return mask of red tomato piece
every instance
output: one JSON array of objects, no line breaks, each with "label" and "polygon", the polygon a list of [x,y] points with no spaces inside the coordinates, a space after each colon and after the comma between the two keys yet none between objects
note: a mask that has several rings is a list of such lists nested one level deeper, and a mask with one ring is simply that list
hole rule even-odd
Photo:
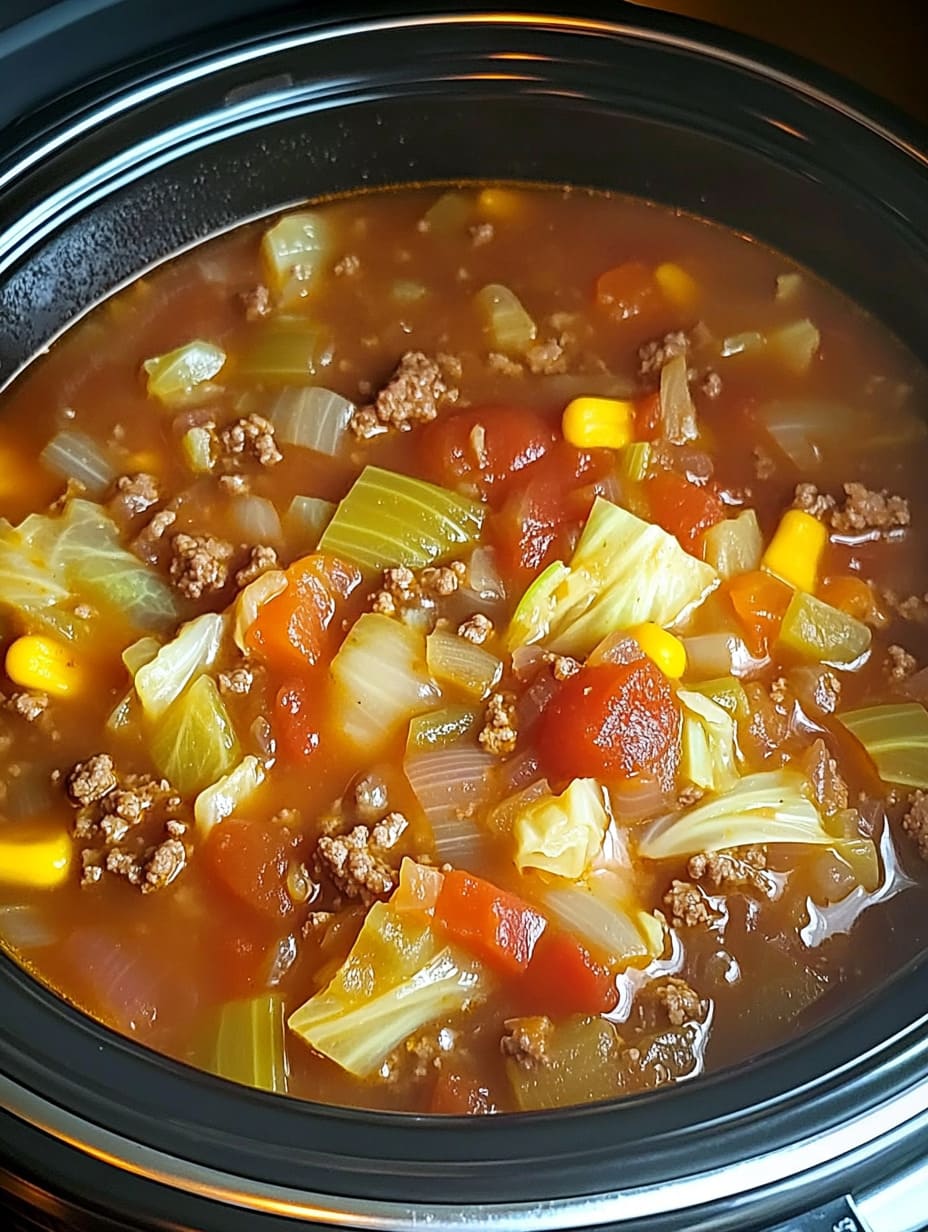
[{"label": "red tomato piece", "polygon": [[661,435],[660,394],[655,391],[636,400],[634,407],[635,435],[637,440],[646,441],[654,441]]},{"label": "red tomato piece", "polygon": [[282,686],[276,695],[272,720],[272,727],[278,750],[283,757],[292,761],[300,761],[312,755],[319,748],[321,736],[315,716],[318,707],[313,700],[313,686],[304,680],[293,680]]},{"label": "red tomato piece", "polygon": [[715,494],[707,488],[692,483],[683,476],[671,471],[662,471],[645,482],[645,487],[649,501],[652,519],[665,530],[676,536],[686,550],[693,552],[699,537],[704,531],[724,518],[724,509]]},{"label": "red tomato piece", "polygon": [[659,302],[659,290],[651,269],[640,261],[628,261],[605,272],[596,280],[595,295],[596,303],[614,319],[620,321],[637,316]]},{"label": "red tomato piece", "polygon": [[297,840],[283,827],[233,817],[226,819],[214,827],[203,848],[203,863],[224,888],[259,914],[270,919],[283,919],[295,909],[287,889],[287,877],[290,859]]},{"label": "red tomato piece", "polygon": [[544,765],[551,776],[559,778],[590,777],[623,781],[643,771],[655,774],[663,783],[673,777],[679,756],[681,721],[679,707],[668,680],[650,660],[644,659],[627,664],[604,664],[585,668],[565,682],[540,716],[538,741]]},{"label": "red tomato piece", "polygon": [[792,589],[784,582],[761,570],[755,570],[731,578],[724,585],[743,631],[745,643],[749,651],[754,657],[761,658],[767,654],[770,646],[777,638],[782,621],[792,597]]},{"label": "red tomato piece", "polygon": [[211,922],[215,932],[213,951],[212,975],[217,994],[221,1000],[237,999],[258,990],[264,982],[269,964],[269,953],[275,934],[273,923],[267,919],[244,915],[235,905],[235,910],[217,911]]},{"label": "red tomato piece", "polygon": [[595,961],[587,949],[575,938],[565,933],[549,928],[539,940],[521,986],[520,993],[525,998],[526,1012],[562,1016],[573,1014],[600,1014],[612,1011],[618,1003],[618,993],[614,975],[603,965]]},{"label": "red tomato piece", "polygon": [[437,483],[472,494],[476,493],[486,500],[497,500],[504,495],[518,475],[544,458],[558,437],[552,425],[536,412],[524,408],[490,406],[460,412],[437,420],[418,434],[424,464]]},{"label": "red tomato piece", "polygon": [[435,922],[445,933],[481,959],[509,975],[521,974],[528,966],[538,940],[547,926],[545,918],[517,896],[502,890],[481,878],[461,870],[454,870],[446,874],[436,903],[434,915]]},{"label": "red tomato piece", "polygon": [[333,650],[336,614],[361,581],[360,570],[325,554],[312,554],[295,562],[286,570],[287,586],[283,592],[263,605],[244,638],[249,649],[275,669],[291,673],[302,672],[319,662]]},{"label": "red tomato piece", "polygon": [[457,1069],[452,1070],[443,1068],[439,1073],[432,1092],[430,1111],[437,1114],[465,1116],[489,1114],[495,1112],[497,1107],[488,1085],[484,1084],[475,1074]]}]

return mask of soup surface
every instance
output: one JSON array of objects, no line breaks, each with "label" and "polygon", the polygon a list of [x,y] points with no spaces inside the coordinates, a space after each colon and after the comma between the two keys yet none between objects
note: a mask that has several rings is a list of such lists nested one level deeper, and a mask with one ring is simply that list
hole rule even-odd
[{"label": "soup surface", "polygon": [[853,1005],[925,946],[928,785],[926,501],[926,373],[869,318],[780,256],[729,232],[637,201],[569,191],[469,187],[394,191],[308,207],[206,243],[136,281],[80,322],[6,392],[0,424],[0,606],[6,674],[1,722],[0,933],[7,950],[56,991],[119,1032],[230,1079],[323,1102],[444,1113],[506,1112],[617,1097],[742,1061]]}]

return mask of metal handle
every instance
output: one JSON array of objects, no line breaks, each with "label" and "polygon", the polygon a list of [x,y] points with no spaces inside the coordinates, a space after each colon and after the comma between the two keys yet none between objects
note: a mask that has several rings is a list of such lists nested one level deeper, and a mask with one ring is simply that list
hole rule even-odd
[{"label": "metal handle", "polygon": [[854,1204],[866,1231],[873,1232],[922,1232],[928,1225],[928,1156],[914,1160],[906,1169],[889,1179],[861,1192]]}]

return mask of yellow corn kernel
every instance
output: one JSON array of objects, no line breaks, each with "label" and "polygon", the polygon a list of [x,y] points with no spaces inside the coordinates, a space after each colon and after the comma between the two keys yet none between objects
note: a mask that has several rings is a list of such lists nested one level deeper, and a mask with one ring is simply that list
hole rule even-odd
[{"label": "yellow corn kernel", "polygon": [[797,589],[811,593],[815,591],[823,553],[828,540],[828,531],[820,521],[808,513],[798,509],[790,509],[783,516],[775,533],[762,558],[761,565],[766,570]]},{"label": "yellow corn kernel", "polygon": [[636,641],[645,655],[670,679],[680,679],[686,668],[687,660],[685,647],[681,640],[654,622],[645,622],[628,630],[628,636]]},{"label": "yellow corn kernel", "polygon": [[5,666],[7,674],[14,683],[22,687],[40,690],[58,697],[69,697],[79,692],[84,682],[83,671],[69,647],[49,637],[40,635],[24,635],[15,640],[7,650]]},{"label": "yellow corn kernel", "polygon": [[654,277],[665,298],[675,305],[682,308],[691,307],[696,301],[698,297],[698,287],[696,281],[681,267],[674,263],[667,262],[660,265],[655,269]]},{"label": "yellow corn kernel", "polygon": [[568,442],[580,448],[592,448],[603,447],[617,449],[623,447],[633,439],[634,429],[634,408],[632,402],[596,397],[579,397],[570,402],[563,413],[562,422],[562,434]]},{"label": "yellow corn kernel", "polygon": [[64,830],[57,828],[49,830],[46,826],[28,822],[24,824],[5,824],[0,835],[0,883],[36,889],[51,889],[61,884],[69,874],[73,853],[71,836]]},{"label": "yellow corn kernel", "polygon": [[522,211],[523,199],[522,194],[514,190],[502,188],[485,188],[478,195],[478,208],[481,214],[501,220],[508,220],[517,216]]}]

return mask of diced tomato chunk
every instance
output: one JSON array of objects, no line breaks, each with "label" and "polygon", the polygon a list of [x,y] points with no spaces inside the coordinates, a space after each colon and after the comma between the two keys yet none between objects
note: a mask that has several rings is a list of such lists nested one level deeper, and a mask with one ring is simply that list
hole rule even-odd
[{"label": "diced tomato chunk", "polygon": [[294,912],[294,906],[287,889],[287,878],[290,860],[297,840],[283,827],[240,818],[231,817],[214,826],[202,850],[203,863],[216,880],[238,900],[246,904],[259,914],[270,919],[282,919]]},{"label": "diced tomato chunk", "polygon": [[661,435],[661,428],[660,395],[656,391],[638,399],[634,405],[635,436],[637,440],[646,441],[654,441]]},{"label": "diced tomato chunk", "polygon": [[318,703],[314,703],[314,687],[306,680],[292,680],[280,688],[276,695],[271,725],[279,752],[286,760],[301,761],[315,753],[320,745],[321,735],[317,718]]},{"label": "diced tomato chunk", "polygon": [[573,1014],[597,1014],[610,1012],[618,1004],[618,992],[614,975],[603,965],[595,961],[581,942],[566,933],[549,928],[539,940],[519,990],[520,998],[524,1000],[525,1012],[543,1014],[555,1017]]},{"label": "diced tomato chunk", "polygon": [[436,902],[434,917],[437,926],[464,947],[505,974],[514,975],[521,973],[527,968],[538,940],[547,926],[545,918],[517,896],[500,889],[484,879],[460,870],[452,870],[446,874]]},{"label": "diced tomato chunk", "polygon": [[465,1116],[490,1114],[496,1111],[497,1106],[490,1089],[476,1074],[468,1069],[457,1068],[453,1069],[443,1067],[439,1072],[432,1093],[430,1111],[437,1114]]},{"label": "diced tomato chunk", "polygon": [[263,605],[244,637],[250,650],[275,669],[290,674],[303,673],[334,650],[334,635],[337,629],[336,614],[361,581],[360,571],[354,566],[318,552],[296,561],[286,570],[287,586],[283,592]]},{"label": "diced tomato chunk", "polygon": [[681,718],[678,704],[667,679],[649,659],[642,659],[626,664],[604,664],[585,668],[568,679],[547,706],[539,721],[538,740],[543,765],[551,778],[589,777],[622,781],[642,771],[653,773],[664,783],[672,779],[679,757]]},{"label": "diced tomato chunk", "polygon": [[787,584],[763,570],[754,570],[731,578],[724,585],[742,629],[745,643],[750,653],[757,658],[763,658],[776,639],[793,592]]},{"label": "diced tomato chunk", "polygon": [[557,439],[557,432],[546,419],[532,410],[516,407],[488,406],[442,417],[417,434],[423,463],[437,483],[496,502],[503,497],[517,476],[543,459]]},{"label": "diced tomato chunk", "polygon": [[595,292],[596,303],[614,319],[621,321],[637,316],[659,302],[659,289],[651,269],[641,261],[628,261],[604,272],[596,281]]},{"label": "diced tomato chunk", "polygon": [[724,518],[724,508],[715,494],[708,488],[693,483],[675,472],[664,470],[645,482],[645,489],[648,497],[652,519],[665,530],[677,537],[683,547],[692,552],[701,533]]}]

